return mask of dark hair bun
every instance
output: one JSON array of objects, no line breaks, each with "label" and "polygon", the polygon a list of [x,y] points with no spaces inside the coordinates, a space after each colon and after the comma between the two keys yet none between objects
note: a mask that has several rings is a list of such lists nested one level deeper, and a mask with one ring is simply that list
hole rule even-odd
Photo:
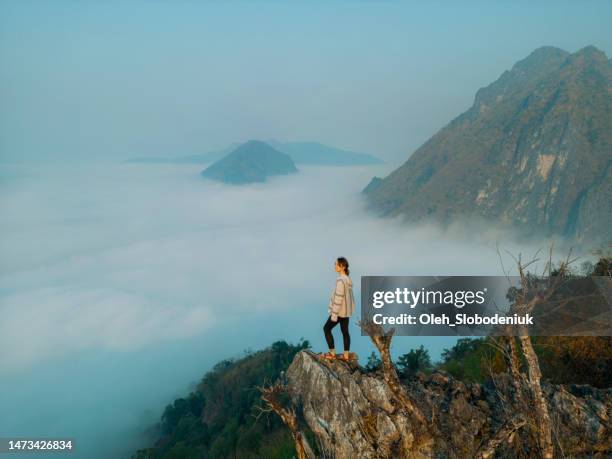
[{"label": "dark hair bun", "polygon": [[350,272],[349,269],[349,264],[348,260],[344,257],[338,257],[337,261],[339,265],[343,268],[347,276]]}]

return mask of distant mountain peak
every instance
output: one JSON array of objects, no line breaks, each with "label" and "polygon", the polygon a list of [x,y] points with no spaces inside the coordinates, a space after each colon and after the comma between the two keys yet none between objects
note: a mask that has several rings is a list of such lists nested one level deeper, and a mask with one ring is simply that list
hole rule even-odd
[{"label": "distant mountain peak", "polygon": [[600,67],[609,67],[609,62],[605,53],[592,45],[591,46],[587,46],[570,55],[567,60],[567,65],[573,65],[579,67],[590,66],[594,65]]},{"label": "distant mountain peak", "polygon": [[298,172],[292,160],[288,155],[277,150],[265,142],[257,140],[249,140],[236,148],[226,156],[217,161],[200,173],[207,178],[231,184],[242,184],[266,181],[267,177],[277,175],[285,175]]},{"label": "distant mountain peak", "polygon": [[252,139],[240,144],[235,144],[223,149],[202,154],[165,158],[152,157],[132,158],[125,161],[129,163],[157,163],[162,164],[177,163],[182,164],[187,163],[202,164],[214,162],[226,156],[238,147],[251,148],[261,148],[264,143],[280,152],[288,154],[295,164],[304,164],[330,166],[372,165],[383,163],[380,159],[370,154],[346,150],[323,144],[315,141],[285,142],[274,140],[260,140]]},{"label": "distant mountain peak", "polygon": [[568,56],[571,53],[555,46],[545,45],[534,49],[527,57],[523,59],[518,61],[515,65],[523,65],[528,62],[535,61],[541,62],[542,59],[546,59],[564,57]]},{"label": "distant mountain peak", "polygon": [[532,78],[539,78],[543,73],[547,73],[559,67],[561,64],[570,54],[569,52],[553,46],[543,46],[531,52],[528,56],[514,64],[510,72],[528,72]]},{"label": "distant mountain peak", "polygon": [[284,142],[276,140],[269,140],[268,143],[278,150],[289,154],[295,163],[304,164],[335,166],[364,165],[368,165],[379,164],[383,162],[378,158],[369,154],[346,150],[339,148],[330,146],[314,141],[302,141]]},{"label": "distant mountain peak", "polygon": [[238,146],[237,149],[249,149],[255,147],[270,147],[270,145],[263,141],[254,139],[249,139],[251,140],[248,140],[244,143]]},{"label": "distant mountain peak", "polygon": [[475,98],[474,106],[478,108],[483,104],[498,102],[504,98],[518,91],[523,91],[536,81],[540,80],[547,75],[559,69],[569,55],[567,51],[551,46],[543,46],[533,51],[525,58],[515,63],[510,70],[505,71],[497,80],[487,86],[482,88],[477,91]]},{"label": "distant mountain peak", "polygon": [[478,91],[473,106],[442,129],[417,150],[402,166],[380,181],[368,186],[365,192],[372,207],[382,214],[402,214],[411,219],[432,219],[447,223],[456,218],[480,217],[531,232],[538,231],[546,235],[557,234],[583,241],[606,238],[601,229],[612,227],[612,70],[606,55],[592,45],[571,54],[553,47],[539,48],[505,72],[494,82]]},{"label": "distant mountain peak", "polygon": [[573,55],[578,56],[587,56],[599,60],[607,61],[608,59],[605,52],[596,47],[592,45],[589,45],[582,48]]}]

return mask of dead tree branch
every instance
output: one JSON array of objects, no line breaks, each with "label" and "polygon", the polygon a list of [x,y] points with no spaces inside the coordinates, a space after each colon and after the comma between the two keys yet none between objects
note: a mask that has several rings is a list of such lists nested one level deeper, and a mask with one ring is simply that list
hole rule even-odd
[{"label": "dead tree branch", "polygon": [[395,366],[392,361],[390,350],[391,344],[395,329],[393,328],[386,333],[381,325],[375,323],[368,318],[357,323],[368,335],[378,350],[380,354],[382,365],[383,377],[392,392],[402,408],[412,417],[415,422],[415,427],[418,432],[419,443],[421,447],[428,448],[433,444],[433,439],[425,417],[415,402],[408,394],[404,387],[401,384]]},{"label": "dead tree branch", "polygon": [[316,459],[315,455],[303,433],[299,429],[296,413],[294,408],[285,408],[282,404],[279,399],[280,394],[286,392],[286,387],[278,383],[265,387],[257,387],[262,394],[261,399],[268,404],[269,410],[276,412],[283,422],[289,429],[293,438],[295,443],[295,447],[298,459]]},{"label": "dead tree branch", "polygon": [[481,447],[476,455],[476,459],[487,459],[493,457],[497,449],[502,443],[511,441],[516,431],[517,431],[526,424],[525,418],[518,416],[507,421],[488,442]]},{"label": "dead tree branch", "polygon": [[[528,330],[526,326],[520,326],[518,339],[525,362],[527,373],[526,378],[520,370],[520,361],[518,357],[518,350],[514,336],[506,337],[507,350],[504,354],[516,389],[518,399],[522,398],[522,388],[526,387],[534,407],[533,415],[539,447],[542,457],[546,459],[553,458],[554,448],[552,437],[552,424],[547,403],[542,391],[541,382],[542,377],[538,359]],[[518,295],[511,308],[511,312],[522,314],[531,313],[540,304],[549,300],[558,290],[565,280],[569,270],[569,266],[576,260],[571,258],[571,248],[566,258],[562,261],[557,269],[553,273],[553,245],[550,246],[548,260],[544,269],[542,278],[528,274],[527,268],[538,260],[535,256],[529,262],[523,262],[521,256],[514,257],[520,278],[521,287]]]}]

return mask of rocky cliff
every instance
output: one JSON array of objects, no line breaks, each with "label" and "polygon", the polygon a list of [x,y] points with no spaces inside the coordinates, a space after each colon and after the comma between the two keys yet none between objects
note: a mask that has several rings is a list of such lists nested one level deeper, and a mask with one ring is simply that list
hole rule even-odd
[{"label": "rocky cliff", "polygon": [[381,215],[404,215],[410,220],[430,219],[445,223],[461,218],[471,219],[477,217],[548,235],[559,234],[576,240],[601,239],[602,229],[612,227],[612,66],[604,53],[590,45],[573,54],[553,47],[541,47],[502,74],[498,80],[478,91],[471,108],[456,118],[415,151],[405,163],[382,180],[374,182],[364,190],[369,206]]},{"label": "rocky cliff", "polygon": [[[427,377],[421,376],[394,388],[380,372],[368,373],[358,365],[337,361],[331,362],[323,361],[310,351],[304,350],[297,353],[281,383],[290,396],[291,408],[282,412],[288,417],[294,412],[299,423],[293,423],[294,437],[306,445],[298,450],[305,457],[368,458],[407,457],[442,457],[455,458],[478,457],[538,457],[537,449],[530,404],[519,401],[509,375],[499,375],[486,384],[466,384],[444,373],[436,372]],[[612,404],[612,390],[573,385],[564,386],[544,384],[543,391],[550,408],[556,452],[566,457],[610,457],[612,446],[610,411]],[[318,445],[309,445],[300,429],[312,432]],[[405,400],[410,400],[416,409],[406,409]]]}]

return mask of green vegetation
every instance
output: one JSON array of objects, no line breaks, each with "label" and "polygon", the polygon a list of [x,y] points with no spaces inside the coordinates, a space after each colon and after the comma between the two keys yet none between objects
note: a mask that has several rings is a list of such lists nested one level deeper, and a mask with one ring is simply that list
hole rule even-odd
[{"label": "green vegetation", "polygon": [[[544,380],[557,384],[587,384],[601,388],[612,388],[612,336],[582,336],[574,337],[552,336],[538,336],[531,338],[537,355]],[[506,372],[507,368],[501,351],[503,338],[487,338],[474,339],[466,338],[458,340],[455,346],[443,352],[441,361],[436,365],[437,369],[443,370],[466,382],[483,382],[493,373]],[[566,275],[573,277],[592,276],[612,276],[612,245],[593,251],[600,259],[594,264],[589,261],[583,263],[580,270],[570,270]],[[552,275],[557,275],[558,271],[553,266]],[[512,294],[510,290],[508,298],[512,301]]]},{"label": "green vegetation", "polygon": [[[533,337],[532,339],[539,361],[543,379],[556,384],[587,384],[601,388],[612,388],[612,337]],[[465,338],[459,340],[455,346],[443,352],[442,361],[435,365],[437,369],[446,371],[455,377],[466,382],[484,382],[493,373],[506,372],[504,359],[498,346],[492,338]]]},{"label": "green vegetation", "polygon": [[[132,459],[227,458],[254,458],[289,459],[295,456],[294,444],[288,430],[274,412],[257,418],[257,406],[263,406],[257,387],[272,382],[286,370],[298,351],[311,347],[307,340],[294,345],[279,340],[261,351],[249,352],[242,358],[224,360],[215,365],[203,378],[195,390],[186,397],[177,399],[165,409],[158,427],[159,438],[153,447],[139,450]],[[610,387],[612,383],[612,337],[538,337],[533,340],[544,378],[554,383],[590,384],[596,387]],[[432,364],[428,351],[422,346],[398,357],[396,364],[400,378],[405,379],[414,377],[418,372],[429,373],[435,370],[442,370],[465,382],[484,382],[494,373],[507,371],[498,345],[493,338],[462,338],[452,347],[443,352],[441,361]],[[365,366],[367,372],[376,372],[382,363],[376,353],[372,352]],[[311,445],[317,444],[311,432],[306,430]]]},{"label": "green vegetation", "polygon": [[431,361],[428,351],[421,345],[419,348],[410,350],[408,353],[400,356],[396,364],[398,371],[400,377],[405,378],[413,376],[419,371],[426,372],[426,373],[431,371],[433,367]]},{"label": "green vegetation", "polygon": [[164,410],[159,428],[159,438],[154,447],[137,451],[133,458],[138,459],[233,458],[250,458],[291,459],[295,454],[294,444],[289,432],[275,413],[258,417],[257,405],[263,407],[257,387],[274,381],[289,365],[297,352],[310,347],[309,341],[303,340],[294,346],[283,341],[275,342],[268,348],[255,352],[249,352],[242,358],[224,360],[215,365],[203,378],[195,390],[186,397],[177,399]]},{"label": "green vegetation", "polygon": [[461,338],[452,348],[444,350],[442,354],[442,361],[436,367],[441,370],[446,371],[455,377],[466,382],[482,382],[487,379],[492,369],[495,373],[501,370],[499,363],[501,355],[489,339],[479,338],[474,339],[470,338]]},{"label": "green vegetation", "polygon": [[378,370],[381,366],[382,363],[376,352],[372,351],[369,357],[365,366],[365,370],[368,372],[374,372]]}]

